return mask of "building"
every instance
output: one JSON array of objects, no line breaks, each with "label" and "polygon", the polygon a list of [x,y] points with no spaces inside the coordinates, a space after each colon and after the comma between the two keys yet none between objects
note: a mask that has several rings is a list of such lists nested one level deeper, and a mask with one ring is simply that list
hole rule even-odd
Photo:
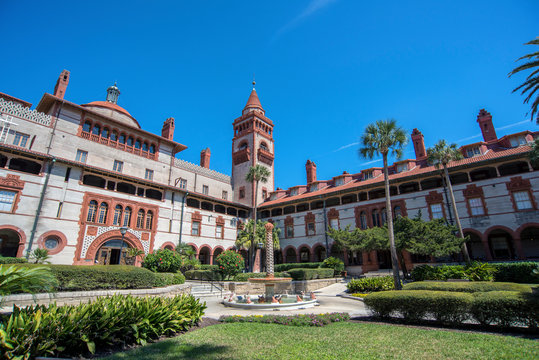
[{"label": "building", "polygon": [[[174,118],[165,119],[160,136],[145,131],[131,114],[117,103],[121,92],[115,84],[108,88],[106,100],[79,105],[64,99],[71,75],[65,70],[60,74],[52,94],[46,93],[33,111],[28,102],[0,93],[0,254],[4,256],[25,256],[27,252],[38,247],[48,249],[54,264],[116,264],[125,262],[126,248],[138,248],[147,253],[160,248],[175,248],[179,242],[191,245],[202,263],[210,263],[222,251],[233,248],[238,230],[250,215],[254,201],[260,204],[259,215],[282,229],[281,250],[275,253],[279,262],[321,261],[333,244],[326,234],[327,226],[343,227],[349,224],[359,227],[377,226],[385,222],[382,168],[366,169],[356,174],[343,173],[330,180],[316,180],[316,164],[308,160],[306,166],[307,183],[284,190],[275,188],[273,123],[266,115],[254,87],[241,114],[233,123],[232,169],[231,176],[210,170],[211,150],[202,149],[199,166],[182,160],[180,152],[187,148],[174,140]],[[450,165],[450,172],[465,233],[470,235],[469,249],[474,258],[490,259],[539,258],[539,213],[537,205],[538,173],[525,158],[536,133],[528,131],[497,138],[490,113],[480,110],[477,120],[483,134],[483,141],[461,147],[465,159]],[[411,216],[422,210],[423,218],[450,217],[439,172],[427,163],[423,135],[415,128],[411,135],[416,157],[393,164],[389,170],[394,213]],[[384,252],[363,254],[345,252],[336,254],[361,271],[389,267],[389,255]],[[267,167],[271,173],[269,181],[261,186],[257,195],[253,184],[244,181],[249,167],[258,164]],[[433,260],[409,256],[409,261],[420,262]]]}]

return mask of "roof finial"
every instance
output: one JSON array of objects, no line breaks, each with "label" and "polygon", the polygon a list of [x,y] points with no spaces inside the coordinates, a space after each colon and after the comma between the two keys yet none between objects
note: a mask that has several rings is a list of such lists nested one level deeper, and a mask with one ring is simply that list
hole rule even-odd
[{"label": "roof finial", "polygon": [[253,90],[255,90],[255,84],[256,86],[255,77],[255,73],[253,73],[253,79],[252,84],[253,86]]}]

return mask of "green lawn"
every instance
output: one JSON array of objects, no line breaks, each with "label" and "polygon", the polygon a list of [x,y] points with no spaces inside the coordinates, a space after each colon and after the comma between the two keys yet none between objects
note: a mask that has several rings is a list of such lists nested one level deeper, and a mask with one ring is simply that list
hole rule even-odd
[{"label": "green lawn", "polygon": [[426,330],[387,325],[355,323],[336,323],[321,327],[298,327],[273,324],[245,323],[234,323],[211,326],[164,341],[108,357],[107,359],[268,359],[276,360],[285,359],[385,359],[389,358],[404,359],[539,359],[539,342],[537,341],[506,336],[448,331]]}]

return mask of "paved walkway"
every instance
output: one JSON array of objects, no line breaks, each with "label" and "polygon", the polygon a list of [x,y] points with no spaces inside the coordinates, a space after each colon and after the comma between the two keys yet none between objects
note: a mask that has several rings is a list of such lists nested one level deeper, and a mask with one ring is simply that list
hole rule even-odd
[{"label": "paved walkway", "polygon": [[330,286],[314,291],[320,305],[306,309],[284,310],[275,311],[267,310],[248,310],[226,307],[221,304],[221,298],[205,298],[207,308],[205,312],[205,317],[217,319],[222,315],[255,315],[273,314],[284,315],[307,314],[319,313],[340,312],[348,312],[352,317],[359,316],[366,316],[371,314],[362,301],[338,297],[337,295],[343,293],[346,289],[346,282],[329,285]]}]

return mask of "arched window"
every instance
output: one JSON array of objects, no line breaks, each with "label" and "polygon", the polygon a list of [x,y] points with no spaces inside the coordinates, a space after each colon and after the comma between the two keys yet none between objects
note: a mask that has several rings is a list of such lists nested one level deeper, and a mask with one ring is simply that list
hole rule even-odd
[{"label": "arched window", "polygon": [[380,226],[380,218],[378,210],[377,211],[376,209],[372,211],[372,218],[373,226]]},{"label": "arched window", "polygon": [[92,125],[90,121],[86,121],[83,126],[82,131],[86,132],[90,132],[91,126]]},{"label": "arched window", "polygon": [[360,214],[360,228],[364,230],[367,229],[367,216],[364,210]]},{"label": "arched window", "polygon": [[89,222],[95,222],[96,215],[97,209],[97,201],[93,200],[91,201],[90,202],[88,207],[87,220]]},{"label": "arched window", "polygon": [[133,146],[134,139],[132,138],[134,137],[129,136],[127,139],[127,146]]},{"label": "arched window", "polygon": [[100,135],[101,130],[100,126],[96,124],[97,125],[94,125],[92,132],[92,134],[96,135]]},{"label": "arched window", "polygon": [[107,203],[103,202],[102,202],[99,207],[98,222],[99,223],[105,223],[107,215],[108,210],[108,206]]},{"label": "arched window", "polygon": [[105,127],[106,128],[103,128],[101,135],[101,137],[106,138],[110,137],[109,136],[109,129]]},{"label": "arched window", "polygon": [[149,153],[151,154],[155,154],[155,145],[153,144],[151,144],[149,148]]},{"label": "arched window", "polygon": [[400,206],[395,206],[394,209],[394,218],[396,218],[402,216],[402,211]]},{"label": "arched window", "polygon": [[260,148],[264,150],[268,151],[268,148],[266,143],[265,142],[261,142],[260,144]]},{"label": "arched window", "polygon": [[136,227],[138,228],[142,228],[144,227],[144,223],[145,213],[143,209],[141,209],[138,211],[137,218]]},{"label": "arched window", "polygon": [[140,149],[141,147],[141,140],[137,139],[135,142],[135,147],[136,149]]},{"label": "arched window", "polygon": [[130,225],[131,213],[132,211],[130,207],[126,207],[124,213],[123,224],[121,225],[125,226],[129,226]]},{"label": "arched window", "polygon": [[142,151],[148,151],[148,143],[146,142],[145,141],[142,145]]},{"label": "arched window", "polygon": [[121,222],[123,209],[121,205],[116,205],[114,214],[113,225],[118,226],[120,226]]},{"label": "arched window", "polygon": [[243,150],[247,148],[248,144],[247,146],[247,142],[242,142],[239,146],[239,150]]},{"label": "arched window", "polygon": [[386,208],[383,208],[381,212],[382,224],[382,225],[386,223],[387,221],[387,213]]},{"label": "arched window", "polygon": [[120,133],[119,139],[119,143],[121,144],[125,144],[126,140],[126,135],[122,133],[121,135]]},{"label": "arched window", "polygon": [[153,215],[152,211],[148,211],[146,215],[146,229],[150,229],[152,228],[153,220]]},{"label": "arched window", "polygon": [[110,140],[113,141],[117,141],[118,139],[118,135],[116,131],[114,131],[111,133]]}]

